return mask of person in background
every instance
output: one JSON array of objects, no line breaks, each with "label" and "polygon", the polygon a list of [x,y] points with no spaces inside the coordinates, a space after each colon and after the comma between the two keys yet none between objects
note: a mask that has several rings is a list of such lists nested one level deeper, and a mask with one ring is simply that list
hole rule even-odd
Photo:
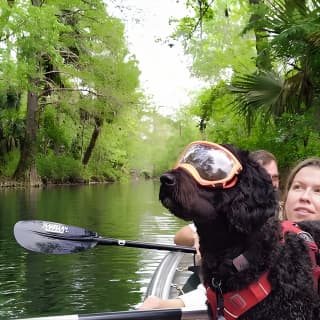
[{"label": "person in background", "polygon": [[[291,170],[286,182],[284,196],[283,215],[283,219],[298,222],[304,220],[320,220],[320,158],[313,157],[300,162]],[[170,308],[193,307],[206,307],[206,296],[204,286],[199,285],[197,289],[173,299],[167,299],[167,300],[152,296],[147,298],[140,307],[140,309],[155,309]]]},{"label": "person in background", "polygon": [[257,151],[252,151],[250,154],[251,158],[260,164],[267,172],[270,176],[274,187],[277,191],[279,188],[279,175],[278,166],[276,158],[271,152],[264,150],[255,150]]},{"label": "person in background", "polygon": [[[279,174],[277,161],[275,156],[271,152],[264,150],[258,150],[250,152],[251,158],[260,164],[267,172],[270,175],[274,188],[279,191]],[[195,246],[196,243],[198,243],[198,239],[195,225],[192,223],[185,226],[178,230],[174,237],[174,242],[176,245],[189,246]]]}]

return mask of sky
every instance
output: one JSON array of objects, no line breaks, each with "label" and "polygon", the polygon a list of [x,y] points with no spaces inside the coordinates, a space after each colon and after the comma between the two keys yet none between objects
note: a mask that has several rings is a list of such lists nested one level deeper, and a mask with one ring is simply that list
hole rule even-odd
[{"label": "sky", "polygon": [[[180,106],[187,105],[191,98],[193,90],[201,88],[200,81],[191,77],[188,67],[192,64],[190,58],[184,56],[182,47],[179,43],[175,42],[173,47],[164,42],[174,30],[169,24],[170,17],[180,18],[186,15],[186,11],[183,1],[171,0],[121,0],[121,8],[113,7],[111,13],[124,21],[126,28],[127,41],[130,52],[135,55],[139,63],[139,68],[141,71],[140,81],[145,93],[151,100],[161,113],[167,115],[172,115],[178,110]],[[156,41],[160,39],[164,41]]]}]

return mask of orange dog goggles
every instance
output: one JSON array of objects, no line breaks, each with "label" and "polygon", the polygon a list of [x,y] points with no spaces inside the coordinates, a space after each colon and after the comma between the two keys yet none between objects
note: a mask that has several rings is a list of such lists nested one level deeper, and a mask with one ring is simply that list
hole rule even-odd
[{"label": "orange dog goggles", "polygon": [[237,175],[243,169],[238,159],[227,149],[218,144],[205,141],[195,141],[187,146],[180,156],[174,169],[181,168],[190,174],[200,185],[214,187],[221,186],[225,189],[234,186],[237,180]]}]

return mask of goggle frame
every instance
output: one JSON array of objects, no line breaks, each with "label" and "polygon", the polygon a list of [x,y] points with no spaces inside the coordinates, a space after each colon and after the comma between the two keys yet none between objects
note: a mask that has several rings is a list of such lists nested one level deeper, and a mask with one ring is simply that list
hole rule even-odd
[{"label": "goggle frame", "polygon": [[[186,146],[186,147],[180,155],[176,164],[174,168],[175,169],[181,168],[188,173],[195,179],[197,183],[203,186],[216,188],[221,186],[224,189],[231,188],[236,184],[238,175],[242,170],[243,168],[240,162],[233,153],[224,147],[218,144],[211,142],[207,141],[203,141],[195,141]],[[220,150],[224,152],[232,162],[233,166],[229,174],[224,179],[210,181],[205,179],[201,177],[198,171],[192,164],[186,163],[180,163],[186,154],[189,149],[195,145],[204,145],[202,146],[210,147],[215,150]]]}]

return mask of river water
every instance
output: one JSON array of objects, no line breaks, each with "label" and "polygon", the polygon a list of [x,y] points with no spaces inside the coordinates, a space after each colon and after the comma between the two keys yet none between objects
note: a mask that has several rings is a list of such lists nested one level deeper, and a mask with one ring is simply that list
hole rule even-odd
[{"label": "river water", "polygon": [[147,287],[153,273],[166,251],[113,246],[99,245],[84,252],[62,255],[49,255],[30,252],[19,246],[13,237],[13,228],[16,221],[33,219],[51,221],[77,226],[97,232],[101,236],[111,238],[173,244],[173,234],[185,223],[169,214],[158,200],[159,182],[151,181],[144,181],[98,185],[72,186],[57,186],[44,189],[4,189],[0,191],[0,319],[11,319],[53,315],[76,314],[110,311],[131,310],[143,301]]}]

